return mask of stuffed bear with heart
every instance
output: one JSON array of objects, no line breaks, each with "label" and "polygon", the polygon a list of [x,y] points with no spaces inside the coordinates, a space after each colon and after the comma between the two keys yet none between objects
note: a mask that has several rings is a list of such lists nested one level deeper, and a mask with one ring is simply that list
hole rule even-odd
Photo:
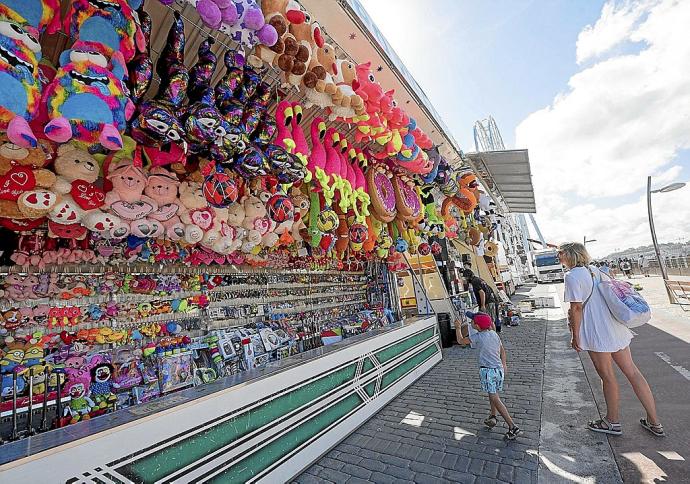
[{"label": "stuffed bear with heart", "polygon": [[149,237],[153,238],[161,236],[164,232],[163,224],[150,216],[159,209],[158,204],[153,198],[144,194],[147,184],[147,175],[138,163],[131,160],[123,159],[111,164],[106,178],[112,183],[113,189],[106,194],[104,209],[129,223],[131,234],[138,237]]},{"label": "stuffed bear with heart", "polygon": [[158,208],[150,214],[150,218],[160,221],[163,225],[166,237],[176,241],[183,239],[185,235],[185,226],[180,219],[180,215],[184,209],[178,194],[180,182],[176,175],[162,167],[158,166],[149,170],[147,183],[144,193],[158,204]]},{"label": "stuffed bear with heart", "polygon": [[213,207],[209,206],[203,191],[202,183],[197,181],[187,180],[179,185],[180,200],[184,208],[180,216],[181,221],[185,224],[185,235],[184,240],[190,244],[195,244],[202,241],[206,233],[212,231],[216,223],[216,211]]},{"label": "stuffed bear with heart", "polygon": [[[38,219],[46,215],[53,208],[57,198],[49,192],[48,188],[52,186],[55,181],[55,174],[44,167],[52,161],[54,145],[46,140],[38,140],[37,148],[25,148],[11,142],[4,135],[0,135],[0,217],[4,217],[18,220],[25,219]],[[21,203],[22,199],[26,202],[25,206]],[[28,197],[33,192],[34,196]]]}]

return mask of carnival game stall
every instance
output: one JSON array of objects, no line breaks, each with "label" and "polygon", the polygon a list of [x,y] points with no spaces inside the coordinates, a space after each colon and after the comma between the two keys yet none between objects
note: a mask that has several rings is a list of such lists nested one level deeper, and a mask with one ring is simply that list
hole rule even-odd
[{"label": "carnival game stall", "polygon": [[[438,253],[441,238],[481,239],[486,217],[477,209],[480,197],[473,175],[459,165],[460,153],[425,98],[392,59],[356,3],[234,0],[165,1],[151,0],[0,0],[0,137],[0,272],[1,472],[10,479],[113,482],[220,480],[226,482],[286,478],[300,471],[442,358],[434,316],[400,320],[393,272],[407,268],[406,255]],[[362,34],[350,52],[339,26],[338,19]],[[376,80],[379,64],[385,65],[390,86]]]}]

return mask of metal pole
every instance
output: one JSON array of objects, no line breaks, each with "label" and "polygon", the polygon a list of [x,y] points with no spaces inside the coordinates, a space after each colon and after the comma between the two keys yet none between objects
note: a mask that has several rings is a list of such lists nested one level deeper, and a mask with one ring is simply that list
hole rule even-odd
[{"label": "metal pole", "polygon": [[661,274],[664,281],[664,285],[670,302],[674,304],[674,299],[666,283],[668,276],[665,266],[661,258],[660,251],[657,240],[653,219],[651,200],[651,176],[648,176],[647,185],[647,194],[648,216],[652,240],[656,256],[660,269]]}]

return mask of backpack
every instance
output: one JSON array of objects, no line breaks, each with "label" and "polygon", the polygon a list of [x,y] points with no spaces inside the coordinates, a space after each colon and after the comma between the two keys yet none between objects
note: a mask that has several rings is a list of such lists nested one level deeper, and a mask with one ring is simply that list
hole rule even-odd
[{"label": "backpack", "polygon": [[601,295],[614,318],[628,328],[634,328],[647,323],[651,318],[651,310],[649,305],[641,295],[628,283],[614,279],[599,270],[601,275],[606,275],[607,279],[600,278],[598,283],[592,271],[588,268],[592,277],[594,285]]}]

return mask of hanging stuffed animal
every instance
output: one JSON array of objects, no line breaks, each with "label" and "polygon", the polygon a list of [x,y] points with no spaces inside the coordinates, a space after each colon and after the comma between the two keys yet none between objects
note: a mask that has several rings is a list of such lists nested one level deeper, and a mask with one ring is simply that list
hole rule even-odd
[{"label": "hanging stuffed animal", "polygon": [[[222,33],[226,34],[234,41],[246,49],[252,49],[255,45],[260,44],[269,47],[274,46],[278,40],[278,33],[274,26],[266,22],[261,8],[256,0],[232,0],[228,9],[237,12],[237,17],[233,20],[223,18],[219,29]],[[269,2],[261,2],[265,4]]]},{"label": "hanging stuffed animal", "polygon": [[336,57],[334,47],[327,43],[323,43],[322,47],[317,47],[309,65],[309,71],[304,77],[303,82],[306,88],[305,93],[305,108],[310,108],[316,106],[322,109],[328,108],[334,105],[333,98],[344,98],[334,80]]},{"label": "hanging stuffed animal", "polygon": [[126,95],[126,90],[122,82],[126,72],[123,58],[119,52],[114,52],[109,60],[103,44],[78,40],[69,50],[62,53],[60,59],[61,66],[52,82],[48,85],[43,94],[42,102],[46,103],[50,120],[44,129],[46,136],[54,141],[63,143],[73,139],[90,148],[98,144],[108,150],[119,150],[123,145],[121,135],[134,111],[134,105]]},{"label": "hanging stuffed animal", "polygon": [[28,123],[38,114],[41,87],[39,81],[38,62],[41,57],[41,48],[38,42],[38,31],[34,29],[16,12],[0,3],[0,22],[7,27],[0,32],[0,48],[3,52],[0,56],[0,84],[2,88],[0,92],[0,129],[7,132],[8,139],[20,147],[27,148],[37,147],[38,141]]},{"label": "hanging stuffed animal", "polygon": [[285,36],[289,35],[288,30],[290,23],[297,23],[304,20],[304,15],[299,6],[294,0],[262,0],[262,8],[265,24],[271,26],[276,32],[277,41],[271,46],[268,46],[259,44],[254,48],[254,52],[249,56],[248,61],[253,67],[260,68],[265,63],[269,65],[274,65],[276,58],[285,52]]},{"label": "hanging stuffed animal", "polygon": [[355,88],[357,80],[356,66],[351,62],[345,59],[338,59],[335,63],[333,78],[339,89],[333,96],[332,99],[334,105],[330,111],[329,119],[334,120],[340,118],[345,119],[349,119],[358,114],[363,114],[365,111],[365,106],[361,97],[355,93]]},{"label": "hanging stuffed animal", "polygon": [[180,182],[174,174],[162,167],[154,167],[150,169],[144,194],[154,200],[157,204],[158,208],[150,214],[151,218],[157,220],[162,223],[165,230],[166,237],[174,241],[181,240],[185,234],[185,226],[181,221],[179,216],[183,209],[183,207],[178,195],[178,189]]},{"label": "hanging stuffed animal", "polygon": [[100,2],[85,0],[70,0],[68,9],[64,17],[63,30],[70,38],[92,43],[99,43],[104,46],[106,58],[119,51],[125,61],[132,60],[138,47],[141,52],[145,49],[145,39],[142,33],[138,28],[135,18],[135,13],[127,0],[109,0]]}]

